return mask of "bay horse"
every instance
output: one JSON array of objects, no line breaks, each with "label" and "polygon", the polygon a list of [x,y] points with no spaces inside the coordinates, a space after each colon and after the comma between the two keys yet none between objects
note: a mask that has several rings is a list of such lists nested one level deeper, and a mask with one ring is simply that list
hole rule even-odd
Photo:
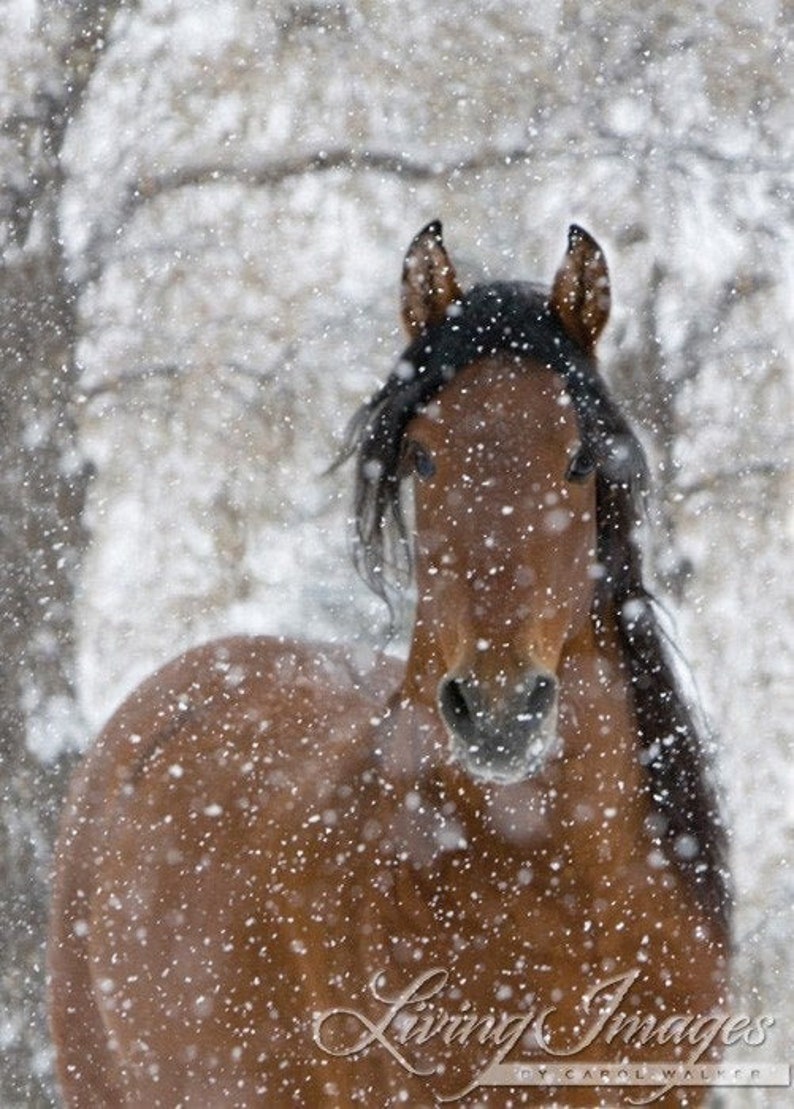
[{"label": "bay horse", "polygon": [[[51,1020],[61,1090],[68,1106],[256,1106],[593,1105],[654,1096],[660,1105],[700,1104],[699,1091],[681,1086],[643,1087],[636,1066],[716,1059],[728,964],[730,896],[724,830],[708,769],[709,740],[681,687],[644,575],[637,535],[647,483],[643,452],[596,369],[595,348],[611,307],[605,254],[589,234],[574,225],[550,291],[517,281],[461,289],[437,221],[416,235],[404,260],[401,313],[409,344],[383,386],[352,420],[344,455],[355,458],[356,557],[365,579],[385,598],[412,573],[417,597],[412,643],[405,665],[382,654],[362,673],[345,647],[264,637],[232,637],[191,650],[144,682],[111,719],[75,777],[57,846],[50,944]],[[570,1063],[586,1085],[571,1084]]]}]

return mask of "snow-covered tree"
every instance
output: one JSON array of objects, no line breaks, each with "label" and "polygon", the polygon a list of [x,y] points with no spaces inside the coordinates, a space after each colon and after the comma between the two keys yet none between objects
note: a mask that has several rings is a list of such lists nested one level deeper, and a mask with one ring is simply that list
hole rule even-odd
[{"label": "snow-covered tree", "polygon": [[74,676],[75,574],[85,545],[82,518],[87,473],[77,440],[75,413],[78,327],[76,289],[67,272],[60,228],[60,205],[64,178],[61,157],[66,133],[83,100],[118,4],[88,2],[73,6],[43,1],[37,4],[6,3],[0,13],[0,148],[2,155],[0,174],[0,354],[2,435],[0,439],[0,637],[0,851],[2,962],[0,981],[3,1052],[0,1099],[4,1105],[38,1104],[49,1088],[47,1043],[42,1002],[44,975],[42,940],[45,924],[48,854],[65,781],[66,753],[78,734]]}]

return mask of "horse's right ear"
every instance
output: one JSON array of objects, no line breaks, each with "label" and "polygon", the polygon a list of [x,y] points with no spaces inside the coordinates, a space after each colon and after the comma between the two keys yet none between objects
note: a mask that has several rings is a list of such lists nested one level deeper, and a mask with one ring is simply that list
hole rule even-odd
[{"label": "horse's right ear", "polygon": [[549,303],[569,336],[588,354],[593,354],[598,339],[609,317],[610,305],[610,282],[605,256],[600,246],[588,232],[576,225],[570,225],[567,252],[554,280]]},{"label": "horse's right ear", "polygon": [[420,231],[410,244],[403,264],[401,298],[401,311],[403,324],[410,338],[414,339],[426,331],[429,327],[442,321],[451,305],[461,300],[463,295],[457,280],[454,268],[443,245],[441,221],[433,221]]}]

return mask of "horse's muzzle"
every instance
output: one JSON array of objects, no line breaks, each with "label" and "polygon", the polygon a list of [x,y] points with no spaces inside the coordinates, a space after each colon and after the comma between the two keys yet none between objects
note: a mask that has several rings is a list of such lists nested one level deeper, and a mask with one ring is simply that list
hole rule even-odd
[{"label": "horse's muzzle", "polygon": [[440,712],[450,734],[454,756],[473,777],[501,784],[514,783],[535,775],[558,748],[557,724],[558,680],[552,673],[531,670],[507,694],[501,689],[498,696],[492,696],[488,687],[473,676],[448,676],[440,682],[438,695]]}]

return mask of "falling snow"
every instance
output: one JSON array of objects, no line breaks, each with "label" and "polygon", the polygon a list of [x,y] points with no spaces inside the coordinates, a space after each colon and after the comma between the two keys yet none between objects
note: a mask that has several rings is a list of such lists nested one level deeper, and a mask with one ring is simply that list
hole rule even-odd
[{"label": "falling snow", "polygon": [[[400,357],[398,281],[404,248],[419,226],[438,216],[459,250],[461,277],[549,279],[571,222],[582,223],[606,246],[612,274],[612,317],[600,351],[604,373],[650,453],[653,493],[644,541],[653,555],[656,589],[667,608],[711,721],[731,826],[737,899],[736,1010],[776,1020],[765,1058],[790,1062],[794,1045],[791,981],[794,813],[791,735],[794,638],[792,448],[794,317],[792,198],[791,12],[781,3],[682,3],[633,11],[615,3],[475,4],[464,18],[453,4],[217,3],[209,16],[196,5],[145,0],[113,18],[96,46],[96,67],[79,110],[69,120],[53,190],[57,233],[39,212],[17,241],[4,228],[40,201],[44,143],[29,121],[65,79],[58,66],[72,16],[52,3],[12,0],[0,17],[4,261],[28,266],[61,239],[77,307],[73,412],[77,430],[54,469],[67,487],[88,465],[92,475],[82,519],[89,538],[79,556],[56,536],[38,537],[74,590],[68,600],[40,582],[34,602],[45,615],[24,653],[18,695],[29,755],[45,766],[86,743],[127,692],[177,651],[223,634],[266,633],[346,644],[349,659],[328,662],[327,681],[364,672],[376,648],[405,656],[412,597],[391,640],[387,613],[359,582],[349,560],[351,469],[332,470],[349,416],[393,368],[408,383],[416,368]],[[425,810],[420,795],[408,792],[400,844],[418,859],[455,858],[467,845],[460,813]],[[2,1046],[31,1042],[31,1075],[4,1079],[2,1105],[52,1105],[45,1032],[10,1011],[0,1025]],[[19,424],[18,459],[37,459],[62,431],[36,395]],[[27,809],[5,816],[9,836],[26,845],[27,864],[46,874],[48,844]],[[327,797],[305,818],[307,836],[337,836],[351,798]],[[196,800],[195,817],[207,834],[241,812],[233,797],[208,794]],[[163,788],[179,789],[190,776],[189,760],[163,754]],[[48,686],[48,666],[74,642],[75,665],[65,686]],[[567,506],[549,501],[543,531],[563,538],[572,524]],[[506,840],[519,843],[527,828],[506,809],[493,814]],[[495,549],[519,507],[505,502],[485,546]],[[10,454],[7,481],[23,500],[28,477]],[[538,877],[529,859],[515,873],[515,887],[530,891]],[[780,1104],[750,1093],[725,1095],[728,1106]],[[504,1008],[518,1002],[516,977],[494,988]],[[225,675],[227,695],[246,696],[246,672]],[[697,856],[697,839],[682,834],[674,849],[685,862]],[[278,764],[268,768],[270,787],[288,792],[290,776]],[[604,803],[596,816],[606,827],[620,820],[620,808]],[[17,510],[10,499],[3,526],[17,542]],[[216,757],[234,762],[233,736],[223,736]],[[255,759],[238,768],[246,780],[262,773]],[[307,957],[304,938],[290,941],[295,958]],[[194,1005],[208,1013],[214,998],[196,993]],[[662,874],[669,862],[657,851],[649,861]],[[475,645],[484,657],[493,646],[490,634]],[[642,620],[642,606],[633,601],[627,620]],[[381,839],[373,824],[362,853]],[[31,975],[42,977],[39,942]],[[182,847],[168,840],[175,867]]]}]

